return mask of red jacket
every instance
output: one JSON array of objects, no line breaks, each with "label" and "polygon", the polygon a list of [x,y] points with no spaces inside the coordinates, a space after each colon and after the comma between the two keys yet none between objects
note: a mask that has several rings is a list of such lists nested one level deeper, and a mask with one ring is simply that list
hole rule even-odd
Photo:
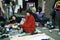
[{"label": "red jacket", "polygon": [[26,16],[25,20],[26,18],[26,20],[24,24],[23,23],[22,27],[25,31],[26,33],[30,33],[35,31],[36,25],[35,24],[35,20],[33,16],[31,14],[30,16]]}]

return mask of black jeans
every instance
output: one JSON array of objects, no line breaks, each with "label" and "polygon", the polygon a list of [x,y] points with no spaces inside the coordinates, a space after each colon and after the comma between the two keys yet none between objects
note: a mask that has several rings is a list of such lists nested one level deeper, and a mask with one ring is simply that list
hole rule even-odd
[{"label": "black jeans", "polygon": [[55,28],[55,17],[52,17],[52,24]]},{"label": "black jeans", "polygon": [[56,17],[58,23],[59,29],[59,33],[60,31],[60,14],[58,14],[56,15],[57,19]]},{"label": "black jeans", "polygon": [[58,22],[59,30],[60,33],[60,19]]}]

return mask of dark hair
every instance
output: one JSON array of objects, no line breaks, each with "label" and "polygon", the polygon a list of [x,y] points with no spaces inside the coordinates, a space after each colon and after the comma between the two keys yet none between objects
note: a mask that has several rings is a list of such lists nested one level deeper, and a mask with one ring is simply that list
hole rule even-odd
[{"label": "dark hair", "polygon": [[10,21],[14,15],[15,18],[16,17],[17,18],[14,14],[12,17],[11,15]]},{"label": "dark hair", "polygon": [[30,10],[25,11],[30,14],[32,14],[32,11]]},{"label": "dark hair", "polygon": [[1,11],[1,6],[0,9]]},{"label": "dark hair", "polygon": [[38,7],[39,13],[42,11],[42,8],[40,7]]},{"label": "dark hair", "polygon": [[0,8],[0,14],[1,12],[1,6]]}]

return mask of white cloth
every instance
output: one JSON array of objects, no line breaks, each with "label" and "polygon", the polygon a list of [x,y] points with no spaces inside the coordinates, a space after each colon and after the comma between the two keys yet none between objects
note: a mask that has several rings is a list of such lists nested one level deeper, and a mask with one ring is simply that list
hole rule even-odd
[{"label": "white cloth", "polygon": [[39,40],[46,39],[50,39],[54,40],[54,39],[44,33],[43,34],[39,34],[26,36],[20,37],[19,37],[16,35],[9,40]]},{"label": "white cloth", "polygon": [[25,21],[25,19],[23,17],[20,23],[22,25]]},{"label": "white cloth", "polygon": [[18,5],[21,5],[21,8],[23,8],[23,0],[18,0]]},{"label": "white cloth", "polygon": [[13,12],[11,5],[10,7],[10,12]]},{"label": "white cloth", "polygon": [[16,5],[14,12],[15,13],[17,13],[19,8],[20,8],[19,5]]}]

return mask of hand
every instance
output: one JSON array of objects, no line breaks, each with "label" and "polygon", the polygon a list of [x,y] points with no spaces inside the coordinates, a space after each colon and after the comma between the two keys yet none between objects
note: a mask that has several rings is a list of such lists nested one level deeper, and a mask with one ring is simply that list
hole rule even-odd
[{"label": "hand", "polygon": [[23,29],[21,27],[20,32],[23,32]]}]

